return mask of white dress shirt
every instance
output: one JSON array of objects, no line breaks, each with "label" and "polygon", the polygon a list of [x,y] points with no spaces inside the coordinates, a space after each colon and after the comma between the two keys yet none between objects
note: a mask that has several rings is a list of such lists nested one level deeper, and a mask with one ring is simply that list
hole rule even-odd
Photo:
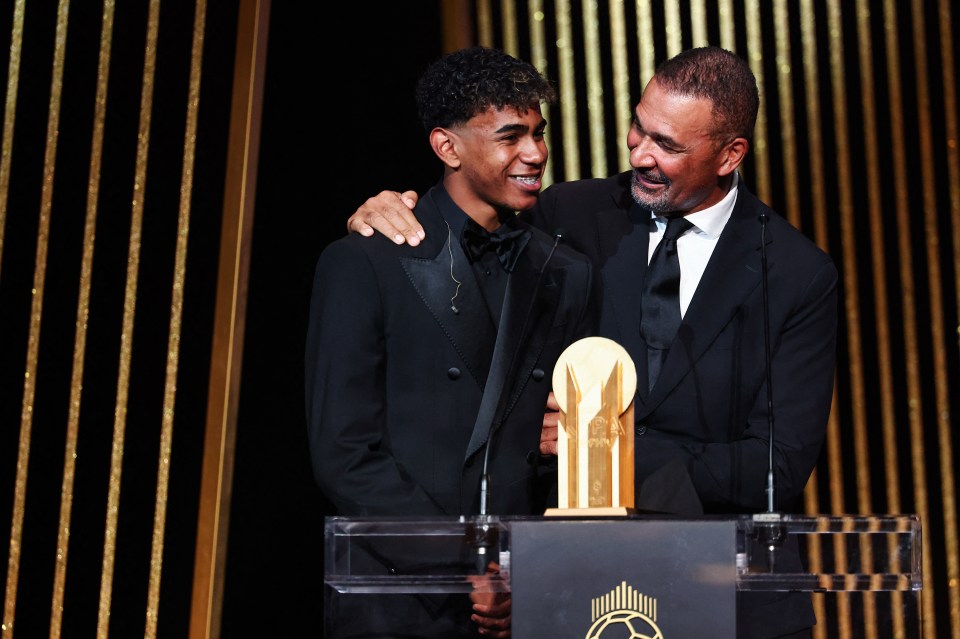
[{"label": "white dress shirt", "polygon": [[[736,201],[739,176],[735,173],[731,188],[721,201],[706,209],[685,216],[694,226],[677,239],[677,249],[681,275],[679,290],[680,312],[684,316],[703,274],[721,233],[732,213]],[[657,232],[655,237],[651,236],[649,246],[648,263],[663,236],[667,221],[665,217],[650,213],[656,223]]]}]

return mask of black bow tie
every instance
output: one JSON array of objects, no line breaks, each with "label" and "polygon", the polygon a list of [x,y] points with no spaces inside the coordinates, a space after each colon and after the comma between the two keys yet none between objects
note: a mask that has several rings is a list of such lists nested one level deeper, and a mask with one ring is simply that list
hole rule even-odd
[{"label": "black bow tie", "polygon": [[461,243],[467,255],[472,262],[479,260],[486,251],[494,250],[502,266],[507,273],[511,272],[530,238],[530,232],[526,229],[519,229],[503,232],[490,233],[474,222],[468,221],[463,230]]}]

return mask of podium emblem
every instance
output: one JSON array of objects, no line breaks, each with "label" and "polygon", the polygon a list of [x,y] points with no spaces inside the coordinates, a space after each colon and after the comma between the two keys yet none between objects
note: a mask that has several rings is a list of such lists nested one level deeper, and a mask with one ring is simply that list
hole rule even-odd
[{"label": "podium emblem", "polygon": [[584,639],[610,639],[611,637],[635,639],[664,639],[662,632],[656,623],[656,599],[643,595],[624,582],[608,594],[595,599],[592,604],[593,612],[593,623]]}]

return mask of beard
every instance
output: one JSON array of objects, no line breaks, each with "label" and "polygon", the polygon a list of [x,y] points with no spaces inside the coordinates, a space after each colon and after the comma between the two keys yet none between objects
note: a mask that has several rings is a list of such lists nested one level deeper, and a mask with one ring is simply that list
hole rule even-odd
[{"label": "beard", "polygon": [[[646,169],[634,169],[631,184],[631,195],[637,204],[656,213],[663,214],[673,212],[669,199],[669,188],[671,184],[671,180],[661,173]],[[651,190],[638,180],[639,174],[649,181],[663,185],[664,189]]]}]

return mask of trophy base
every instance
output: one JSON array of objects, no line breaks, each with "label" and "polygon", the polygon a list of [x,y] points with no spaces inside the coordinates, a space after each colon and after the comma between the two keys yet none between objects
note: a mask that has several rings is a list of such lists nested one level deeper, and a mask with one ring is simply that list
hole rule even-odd
[{"label": "trophy base", "polygon": [[568,517],[623,517],[635,514],[636,510],[634,508],[620,507],[589,507],[585,508],[550,508],[545,511],[544,516],[549,517],[553,516]]}]

